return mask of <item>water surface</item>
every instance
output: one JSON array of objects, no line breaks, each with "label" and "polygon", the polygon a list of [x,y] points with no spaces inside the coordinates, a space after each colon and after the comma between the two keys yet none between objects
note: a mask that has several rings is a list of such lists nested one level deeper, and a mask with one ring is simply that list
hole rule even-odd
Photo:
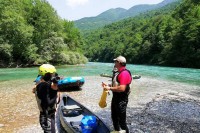
[{"label": "water surface", "polygon": [[[128,64],[127,67],[132,73],[134,75],[139,75],[154,78],[185,83],[187,84],[196,85],[200,86],[200,69],[181,68],[169,67],[152,66],[140,65]],[[102,73],[112,74],[113,63],[98,63],[90,62],[84,65],[72,65],[74,66],[69,65],[57,66],[57,71],[59,75],[63,75],[64,77],[75,76],[94,76],[99,75]],[[0,71],[0,81],[4,81],[20,79],[22,80],[25,79],[32,79],[34,80],[37,75],[38,71],[38,67],[34,67],[32,68],[1,68]]]}]

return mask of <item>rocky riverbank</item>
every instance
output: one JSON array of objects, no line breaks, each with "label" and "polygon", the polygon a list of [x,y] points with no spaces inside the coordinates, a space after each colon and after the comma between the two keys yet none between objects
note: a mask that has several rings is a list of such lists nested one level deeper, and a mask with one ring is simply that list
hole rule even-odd
[{"label": "rocky riverbank", "polygon": [[[127,110],[127,122],[131,132],[136,133],[168,133],[191,132],[200,132],[200,112],[199,114],[200,106],[200,87],[175,82],[171,82],[158,79],[154,79],[145,77],[134,80],[131,87],[132,91],[129,98],[129,102]],[[1,82],[0,97],[1,102],[0,105],[0,132],[6,132],[25,133],[29,132],[34,133],[41,133],[42,131],[38,123],[38,111],[37,106],[34,95],[30,92],[33,85],[33,82],[29,80],[25,81],[21,81]],[[85,83],[81,90],[71,91],[65,92],[69,95],[75,99],[80,102],[94,112],[99,116],[113,129],[112,124],[110,117],[110,103],[112,95],[108,96],[107,103],[108,103],[107,107],[102,109],[98,105],[99,100],[102,92],[101,82],[110,83],[109,78],[97,76],[93,76],[89,77],[85,77]]]}]

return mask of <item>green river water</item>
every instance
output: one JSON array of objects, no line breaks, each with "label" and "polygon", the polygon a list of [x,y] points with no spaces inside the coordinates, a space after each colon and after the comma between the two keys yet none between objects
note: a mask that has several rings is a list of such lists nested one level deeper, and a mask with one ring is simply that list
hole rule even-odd
[{"label": "green river water", "polygon": [[[168,67],[152,66],[140,65],[128,64],[127,67],[132,73],[134,75],[139,75],[152,78],[161,79],[172,81],[185,83],[187,84],[200,86],[200,69],[179,68],[172,67]],[[89,62],[88,64],[82,65],[68,66],[70,65],[56,67],[58,75],[63,75],[64,77],[77,76],[96,76],[101,74],[102,73],[111,74],[112,69],[114,64],[112,63],[99,63]],[[37,75],[38,71],[38,67],[33,67],[31,68],[1,68],[0,71],[0,82],[19,79],[17,80],[30,79],[35,79]]]}]

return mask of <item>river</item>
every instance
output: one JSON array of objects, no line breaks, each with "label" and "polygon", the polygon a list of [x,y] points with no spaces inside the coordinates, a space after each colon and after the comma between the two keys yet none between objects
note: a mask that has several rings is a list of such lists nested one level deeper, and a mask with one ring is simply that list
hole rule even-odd
[{"label": "river", "polygon": [[[178,82],[187,84],[200,86],[200,69],[182,68],[169,67],[153,66],[141,65],[127,64],[127,68],[131,71],[133,75],[139,75],[152,78]],[[64,77],[73,76],[96,76],[101,74],[102,73],[111,74],[112,72],[111,71],[113,67],[113,63],[102,63],[90,62],[84,65],[78,65],[72,66],[68,65],[64,65],[56,67],[57,69],[57,73],[64,76]],[[37,75],[38,71],[38,67],[34,67],[30,68],[1,68],[0,71],[0,81],[5,81],[19,79],[34,79]]]}]

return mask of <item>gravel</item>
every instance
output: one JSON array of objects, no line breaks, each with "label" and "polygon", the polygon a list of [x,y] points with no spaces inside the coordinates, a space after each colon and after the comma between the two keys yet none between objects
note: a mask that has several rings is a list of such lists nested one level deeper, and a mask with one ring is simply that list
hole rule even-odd
[{"label": "gravel", "polygon": [[[127,110],[127,122],[131,133],[177,133],[200,132],[200,112],[199,114],[200,106],[200,86],[194,86],[176,82],[171,82],[159,79],[154,79],[146,77],[140,77],[142,78],[133,80],[131,87],[132,92],[129,97],[129,102]],[[39,114],[39,109],[38,111],[34,95],[31,91],[33,85],[33,81],[27,80],[23,81],[0,82],[0,86],[3,86],[0,90],[0,101],[1,99],[0,108],[0,132],[31,133],[39,133],[43,132],[40,127],[38,118]],[[95,76],[87,76],[89,77],[84,77],[86,81],[82,89],[78,90],[70,90],[67,92],[65,92],[76,100],[80,102],[92,111],[96,113],[99,117],[103,119],[106,124],[113,130],[112,122],[110,116],[110,105],[112,94],[107,97],[107,107],[103,108],[103,109],[98,106],[99,101],[102,93],[101,82],[110,83],[110,79],[105,77]]]}]

